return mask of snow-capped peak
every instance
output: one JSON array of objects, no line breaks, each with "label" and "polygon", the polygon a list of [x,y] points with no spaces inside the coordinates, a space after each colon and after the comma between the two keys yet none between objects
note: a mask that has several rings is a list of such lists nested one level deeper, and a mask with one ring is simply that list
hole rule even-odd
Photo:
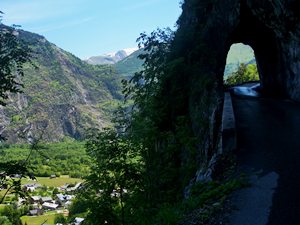
[{"label": "snow-capped peak", "polygon": [[138,49],[137,47],[133,47],[131,48],[127,48],[113,52],[102,54],[105,56],[113,57],[116,56],[117,53],[121,51],[123,51],[127,54],[125,55],[128,56],[134,52],[138,50]]},{"label": "snow-capped peak", "polygon": [[94,56],[89,58],[86,60],[85,61],[90,64],[98,65],[103,64],[113,64],[125,58],[137,50],[139,49],[136,47],[134,48],[127,48],[114,52],[106,53],[98,56]]}]

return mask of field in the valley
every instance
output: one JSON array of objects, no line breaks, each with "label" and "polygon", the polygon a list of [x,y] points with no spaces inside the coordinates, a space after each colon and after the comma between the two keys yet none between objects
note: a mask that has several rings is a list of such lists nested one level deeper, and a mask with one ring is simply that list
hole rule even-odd
[{"label": "field in the valley", "polygon": [[[58,187],[62,186],[66,184],[74,184],[83,182],[85,180],[78,178],[70,178],[70,177],[66,175],[59,177],[50,179],[49,177],[37,177],[36,180],[22,179],[22,184],[36,183],[47,186],[48,187]],[[1,190],[0,193],[0,197],[4,195],[6,191],[7,190]],[[0,208],[1,210],[1,206],[0,204]]]},{"label": "field in the valley", "polygon": [[60,176],[62,177],[52,178],[52,179],[48,177],[37,177],[36,180],[24,179],[22,181],[23,184],[36,183],[50,187],[59,187],[65,184],[73,184],[81,182],[83,182],[83,179],[77,178],[71,178],[68,176]]},{"label": "field in the valley", "polygon": [[56,214],[45,214],[47,215],[35,216],[25,216],[21,217],[22,223],[25,224],[25,222],[29,225],[40,225],[44,223],[46,224],[53,225],[54,225],[54,221]]}]

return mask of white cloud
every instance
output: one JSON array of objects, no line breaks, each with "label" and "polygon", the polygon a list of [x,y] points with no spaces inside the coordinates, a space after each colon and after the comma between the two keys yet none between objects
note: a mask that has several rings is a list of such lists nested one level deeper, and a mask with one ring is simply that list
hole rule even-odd
[{"label": "white cloud", "polygon": [[133,47],[131,48],[127,48],[123,49],[127,54],[128,55],[129,55],[138,50],[138,48],[137,47]]}]

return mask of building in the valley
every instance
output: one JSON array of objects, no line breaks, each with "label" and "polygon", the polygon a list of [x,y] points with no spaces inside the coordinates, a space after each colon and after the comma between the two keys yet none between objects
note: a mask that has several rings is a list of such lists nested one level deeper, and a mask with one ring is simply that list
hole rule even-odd
[{"label": "building in the valley", "polygon": [[40,201],[41,203],[41,204],[45,202],[52,202],[53,201],[52,197],[47,196],[45,197],[41,197]]},{"label": "building in the valley", "polygon": [[40,202],[41,196],[31,196],[30,201],[31,205],[32,204]]},{"label": "building in the valley", "polygon": [[56,201],[57,203],[58,204],[62,206],[65,206],[67,202],[69,202],[75,197],[74,195],[62,194],[58,194],[56,195],[57,199]]},{"label": "building in the valley", "polygon": [[68,186],[66,189],[66,191],[70,193],[71,192],[73,192],[79,189],[82,183],[80,182],[78,183],[76,183],[75,186],[70,186],[72,187]]},{"label": "building in the valley", "polygon": [[76,217],[74,221],[74,225],[80,225],[84,220],[84,218],[82,218]]},{"label": "building in the valley", "polygon": [[36,189],[41,187],[43,185],[36,183],[33,184],[31,183],[22,185],[23,186],[23,190],[25,191],[34,192]]},{"label": "building in the valley", "polygon": [[30,216],[36,216],[43,215],[43,210],[38,208],[32,210],[30,210],[29,213]]},{"label": "building in the valley", "polygon": [[55,210],[60,206],[57,204],[48,202],[44,202],[42,205],[42,208],[46,210]]}]

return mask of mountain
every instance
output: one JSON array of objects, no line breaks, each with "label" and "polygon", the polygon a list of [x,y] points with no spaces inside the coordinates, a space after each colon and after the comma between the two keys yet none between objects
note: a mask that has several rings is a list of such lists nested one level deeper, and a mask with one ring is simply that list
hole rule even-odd
[{"label": "mountain", "polygon": [[24,86],[23,93],[15,94],[10,95],[7,106],[0,108],[0,133],[12,143],[25,141],[34,137],[42,136],[45,141],[60,141],[67,137],[78,139],[84,138],[85,129],[92,127],[102,127],[109,126],[112,113],[112,111],[122,99],[120,80],[120,76],[115,73],[115,69],[108,65],[91,65],[83,61],[46,40],[43,36],[24,31],[19,31],[19,37],[29,45],[32,49],[34,54],[33,65],[29,64],[24,65],[25,76],[20,78]]},{"label": "mountain", "polygon": [[135,51],[127,57],[118,62],[114,65],[117,73],[125,77],[129,77],[134,75],[134,73],[139,71],[142,70],[143,61],[137,57],[144,52],[142,51],[144,50],[140,49],[136,51]]},{"label": "mountain", "polygon": [[[135,51],[136,49],[126,49],[104,56],[92,57],[85,61],[83,61],[46,40],[43,36],[24,31],[19,31],[20,38],[26,42],[33,49],[34,55],[33,61],[34,67],[30,64],[25,64],[25,76],[20,79],[24,85],[23,93],[11,95],[8,101],[8,105],[4,107],[0,107],[0,133],[7,138],[10,143],[21,142],[34,136],[39,136],[42,132],[44,140],[51,141],[60,141],[67,137],[78,139],[82,139],[87,128],[92,127],[96,127],[100,128],[111,125],[112,112],[122,100],[121,87],[121,79],[125,77],[131,77],[136,72],[141,70],[143,62],[137,56],[143,53],[142,49]],[[236,70],[241,62],[246,63],[255,62],[253,51],[249,46],[239,44],[232,46],[228,54],[226,68],[224,74],[225,77]],[[92,65],[98,63],[106,65]]]},{"label": "mountain", "polygon": [[89,58],[86,60],[85,61],[90,64],[95,65],[114,64],[122,60],[128,56],[132,53],[138,49],[136,48],[129,48],[121,50],[120,50],[116,52],[104,54],[104,55],[97,56],[93,56]]},{"label": "mountain", "polygon": [[227,57],[226,65],[224,73],[224,76],[225,78],[232,73],[236,71],[240,63],[251,64],[256,63],[254,53],[251,47],[247,45],[241,44],[235,44],[231,46],[231,47]]}]

